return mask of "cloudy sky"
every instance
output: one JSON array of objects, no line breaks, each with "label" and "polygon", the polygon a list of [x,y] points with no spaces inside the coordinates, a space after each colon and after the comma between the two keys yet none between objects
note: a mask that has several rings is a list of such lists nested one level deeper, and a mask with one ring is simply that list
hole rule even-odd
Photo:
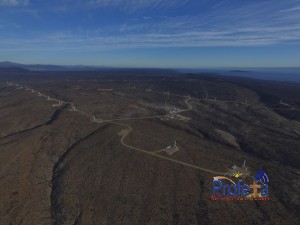
[{"label": "cloudy sky", "polygon": [[53,0],[49,1],[31,0],[0,0],[0,61],[8,60],[23,63],[44,63],[66,65],[73,65],[77,64],[125,67],[185,67],[189,68],[210,67],[241,67],[300,66],[300,0],[169,0]]}]

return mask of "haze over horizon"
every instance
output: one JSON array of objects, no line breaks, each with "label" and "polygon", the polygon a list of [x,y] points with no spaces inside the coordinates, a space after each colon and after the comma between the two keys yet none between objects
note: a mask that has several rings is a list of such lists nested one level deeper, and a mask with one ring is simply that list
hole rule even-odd
[{"label": "haze over horizon", "polygon": [[90,0],[84,1],[56,0],[49,2],[42,2],[35,0],[0,0],[0,61],[10,61],[27,64],[86,65],[121,67],[140,67],[185,68],[216,67],[295,67],[299,66],[300,52],[300,0],[289,0],[282,2],[271,0],[244,2],[233,0],[200,0],[130,0],[126,1],[116,0]]}]

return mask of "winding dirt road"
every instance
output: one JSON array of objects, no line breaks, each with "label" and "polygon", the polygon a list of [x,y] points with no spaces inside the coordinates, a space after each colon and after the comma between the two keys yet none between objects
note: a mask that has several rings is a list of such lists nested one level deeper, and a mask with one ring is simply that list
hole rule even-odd
[{"label": "winding dirt road", "polygon": [[[93,122],[100,123],[108,123],[117,125],[127,128],[126,132],[121,132],[121,137],[120,141],[123,146],[130,149],[155,157],[162,159],[185,166],[191,168],[215,174],[224,174],[224,172],[220,172],[201,167],[170,158],[155,153],[155,151],[149,151],[137,147],[131,146],[125,142],[126,137],[133,132],[133,128],[129,125],[116,122],[116,121],[133,120],[151,119],[156,118],[161,118],[165,116],[169,115],[169,113],[164,115],[152,116],[145,117],[129,118],[123,118],[111,120],[95,119],[95,117],[81,110],[76,109],[76,112],[80,113],[93,120]],[[185,101],[187,108],[179,111],[179,113],[190,111],[194,108],[189,102],[191,100],[212,101],[217,102],[235,102],[233,101],[228,101],[212,100],[205,98],[206,99],[192,98],[189,96],[185,96],[174,94],[163,92],[157,92],[151,91],[151,92],[160,94],[169,95],[186,98]],[[276,118],[280,121],[284,121],[287,122],[287,120],[276,113],[272,111],[263,105],[263,108],[268,111],[270,115]],[[298,128],[299,128],[299,124],[288,121]],[[71,105],[71,102],[67,102],[61,101],[65,104]],[[43,97],[48,97],[45,95],[41,94],[39,95]],[[56,99],[52,99],[50,100],[60,101]]]},{"label": "winding dirt road", "polygon": [[[220,172],[197,166],[187,163],[177,160],[166,157],[155,153],[156,152],[147,151],[147,150],[132,146],[126,144],[125,140],[128,135],[133,131],[133,128],[129,125],[119,123],[111,121],[110,122],[106,121],[109,123],[119,125],[127,128],[127,132],[123,132],[120,140],[122,145],[133,150],[144,153],[145,154],[172,162],[188,167],[199,170],[215,174],[224,174],[224,172]],[[192,105],[188,102],[192,99],[189,96],[185,101],[186,105],[187,103],[188,108],[183,110],[180,110],[180,113],[183,112],[189,111],[193,109]],[[152,118],[156,118],[154,117],[149,117]],[[161,116],[160,116],[158,117],[163,117]]]},{"label": "winding dirt road", "polygon": [[120,140],[122,145],[133,150],[149,155],[155,157],[179,164],[185,166],[195,169],[211,173],[216,174],[224,174],[224,172],[219,172],[205,168],[204,168],[190,164],[173,159],[163,156],[157,154],[143,149],[137,147],[131,146],[125,143],[125,139],[133,130],[131,126],[115,122],[111,122],[109,123],[114,124],[127,127],[129,131],[122,135],[122,136]]}]

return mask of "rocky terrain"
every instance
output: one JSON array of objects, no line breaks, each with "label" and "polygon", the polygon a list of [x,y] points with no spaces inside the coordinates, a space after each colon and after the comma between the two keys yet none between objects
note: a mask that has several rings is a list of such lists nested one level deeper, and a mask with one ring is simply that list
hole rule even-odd
[{"label": "rocky terrain", "polygon": [[[59,72],[30,72],[11,68],[0,72],[0,224],[7,225],[23,224],[34,225],[147,225],[246,224],[298,224],[300,205],[300,109],[300,84],[296,84],[206,75],[184,74],[173,73],[161,75],[155,71]],[[242,164],[245,159],[254,177],[256,169],[262,168],[268,173],[270,180],[269,187],[270,201],[260,202],[227,202],[210,200],[213,176],[226,174],[230,165]],[[170,156],[163,151],[168,146],[173,145],[175,139],[180,150]],[[181,111],[172,119],[170,111],[174,107]],[[25,85],[33,89],[26,91]]]}]

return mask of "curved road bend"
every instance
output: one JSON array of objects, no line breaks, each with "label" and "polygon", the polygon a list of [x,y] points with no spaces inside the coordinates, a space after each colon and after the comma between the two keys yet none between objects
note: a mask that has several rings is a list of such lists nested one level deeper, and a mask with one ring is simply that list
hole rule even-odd
[{"label": "curved road bend", "polygon": [[133,130],[131,126],[115,122],[110,122],[110,123],[118,125],[127,127],[129,130],[127,133],[122,136],[121,140],[120,140],[122,145],[126,147],[152,156],[166,160],[179,164],[185,166],[203,171],[215,174],[224,174],[224,172],[219,172],[204,168],[200,167],[190,164],[186,163],[173,159],[163,156],[157,154],[140,148],[131,146],[125,143],[124,140],[132,131]]},{"label": "curved road bend", "polygon": [[[215,174],[224,174],[224,172],[220,172],[201,167],[186,163],[180,161],[156,154],[157,153],[162,152],[160,151],[156,151],[151,152],[137,147],[131,146],[125,143],[125,139],[133,130],[133,129],[130,125],[122,124],[117,122],[109,121],[104,121],[106,122],[126,127],[129,129],[122,137],[120,141],[122,145],[126,147],[143,153],[159,158],[166,160],[185,166],[203,171]],[[189,111],[193,109],[192,105],[188,102],[191,100],[196,98],[194,98],[188,97],[185,101],[186,105],[187,103],[188,108],[180,111],[179,113]],[[286,120],[286,119],[277,114],[266,107],[264,106],[265,109],[271,114],[276,117],[278,118],[276,119]],[[161,116],[156,116],[152,117],[144,117],[147,118],[152,118],[163,117]],[[131,119],[139,119],[137,118],[128,118]]]},{"label": "curved road bend", "polygon": [[[121,141],[120,139],[122,145],[126,147],[143,153],[146,154],[159,158],[173,162],[181,165],[207,172],[215,174],[224,174],[224,172],[220,172],[212,170],[197,166],[177,160],[173,159],[163,156],[157,154],[153,152],[147,151],[147,150],[132,146],[129,145],[125,143],[125,139],[133,130],[133,128],[129,125],[118,123],[119,122],[106,121],[106,122],[126,127],[130,130],[123,135],[122,134]],[[185,100],[186,105],[187,103],[188,108],[179,112],[182,112],[189,111],[193,109],[192,105],[190,105],[188,101],[192,99],[190,98],[189,98]]]},{"label": "curved road bend", "polygon": [[[223,172],[219,172],[204,168],[200,167],[173,159],[159,155],[153,152],[150,152],[146,150],[131,146],[125,143],[124,140],[132,131],[133,130],[131,126],[124,124],[118,123],[112,121],[125,120],[135,120],[142,119],[159,118],[168,115],[167,113],[166,115],[156,116],[151,117],[129,118],[125,118],[113,120],[96,120],[96,122],[105,122],[113,124],[115,124],[129,128],[129,132],[128,132],[122,136],[121,140],[120,140],[122,145],[126,147],[146,154],[159,158],[163,159],[192,168],[211,173],[216,174],[224,174]],[[183,110],[180,110],[179,113],[189,111],[193,109],[192,105],[189,104],[189,100],[202,100],[211,101],[210,99],[204,98],[206,99],[193,98],[185,96],[174,94],[162,92],[157,92],[153,91],[151,92],[162,94],[166,94],[174,96],[183,97],[187,98],[185,101],[186,105],[187,103],[188,108]],[[264,109],[269,112],[269,114],[281,121],[288,121],[288,120],[282,117],[267,107],[263,105]],[[78,112],[88,117],[94,118],[93,117],[93,116],[85,112],[80,110],[75,110]],[[299,123],[293,121],[289,121],[291,125],[292,124],[298,128],[300,128]],[[69,102],[64,102],[64,104],[72,104]],[[47,96],[43,94],[42,94],[39,95],[45,97]],[[215,102],[224,102],[219,100],[218,100]],[[232,102],[230,101],[223,101],[226,102]]]},{"label": "curved road bend", "polygon": [[[124,140],[132,131],[133,129],[132,127],[128,125],[115,122],[106,120],[101,120],[101,121],[126,127],[129,129],[127,133],[126,131],[126,134],[122,135],[121,140],[120,139],[122,145],[126,147],[143,153],[159,158],[166,160],[185,166],[203,171],[215,174],[224,174],[223,172],[219,172],[200,167],[190,164],[186,163],[173,159],[156,154],[143,149],[131,146],[125,143]],[[185,100],[186,105],[187,103],[188,108],[180,111],[181,112],[189,111],[193,109],[192,105],[190,105],[188,101],[192,99],[193,98],[189,97]],[[88,117],[92,117],[90,118],[94,117],[85,112],[77,109],[76,111]],[[161,115],[163,116],[145,117],[144,118],[144,119],[149,118],[153,118],[162,117],[166,115]],[[128,118],[129,120],[132,119],[139,119],[137,118]],[[70,104],[70,102],[63,102],[66,104]],[[42,94],[41,94],[41,96],[46,96]],[[180,96],[183,97],[187,97],[185,96]],[[172,94],[170,95],[174,95],[176,94]]]}]

